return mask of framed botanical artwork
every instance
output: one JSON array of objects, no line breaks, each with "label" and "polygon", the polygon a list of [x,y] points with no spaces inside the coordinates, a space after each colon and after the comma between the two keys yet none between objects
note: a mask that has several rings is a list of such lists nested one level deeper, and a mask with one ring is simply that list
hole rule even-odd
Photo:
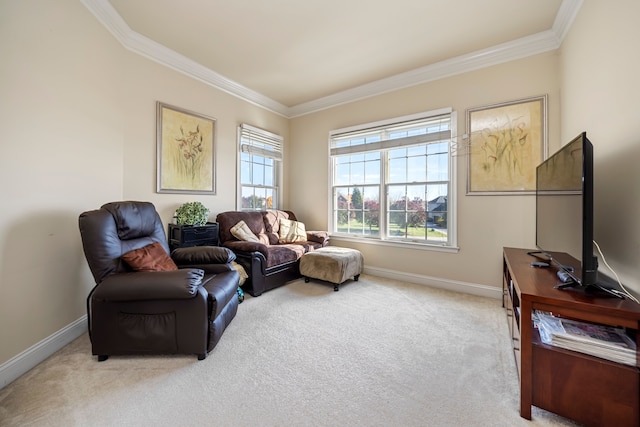
[{"label": "framed botanical artwork", "polygon": [[547,95],[537,97],[468,109],[467,114],[467,131],[469,147],[468,156],[467,195],[494,194],[534,194],[536,185],[536,167],[543,161],[547,154]]},{"label": "framed botanical artwork", "polygon": [[157,103],[157,193],[215,194],[215,145],[216,119],[159,102]]}]

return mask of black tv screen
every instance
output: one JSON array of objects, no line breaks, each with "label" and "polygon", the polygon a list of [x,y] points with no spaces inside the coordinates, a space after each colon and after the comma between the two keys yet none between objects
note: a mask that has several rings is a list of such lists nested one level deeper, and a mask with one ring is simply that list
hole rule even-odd
[{"label": "black tv screen", "polygon": [[[565,271],[578,286],[597,285],[597,258],[593,256],[593,146],[583,132],[539,165],[536,171],[536,247],[559,268]],[[554,259],[553,252],[567,253],[580,261],[581,268],[572,271]]]}]

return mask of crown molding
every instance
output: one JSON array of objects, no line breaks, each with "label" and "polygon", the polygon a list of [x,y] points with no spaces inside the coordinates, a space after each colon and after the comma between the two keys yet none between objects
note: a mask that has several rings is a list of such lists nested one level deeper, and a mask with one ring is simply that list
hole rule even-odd
[{"label": "crown molding", "polygon": [[552,29],[556,34],[561,43],[562,42],[572,25],[574,20],[578,13],[583,3],[583,0],[563,0],[555,19]]},{"label": "crown molding", "polygon": [[561,43],[552,29],[536,34],[468,54],[446,60],[350,89],[312,101],[295,106],[290,108],[290,117],[296,117],[386,93],[441,79],[475,70],[557,49]]},{"label": "crown molding", "polygon": [[258,106],[288,118],[288,107],[262,94],[252,90],[156,42],[132,30],[112,6],[108,0],[81,0],[82,3],[115,38],[128,50],[190,77]]},{"label": "crown molding", "polygon": [[107,0],[81,0],[82,3],[115,38],[128,50],[255,105],[288,118],[297,117],[379,95],[479,69],[558,49],[581,7],[583,0],[563,0],[553,25],[552,29],[468,54],[446,60],[356,87],[311,101],[288,107],[262,94],[248,88],[132,30]]}]

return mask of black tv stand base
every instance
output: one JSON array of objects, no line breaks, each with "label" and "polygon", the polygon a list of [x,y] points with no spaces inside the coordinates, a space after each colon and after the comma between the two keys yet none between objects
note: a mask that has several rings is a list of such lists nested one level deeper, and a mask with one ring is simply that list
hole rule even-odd
[{"label": "black tv stand base", "polygon": [[591,291],[594,290],[597,292],[601,292],[599,291],[606,293],[606,294],[614,296],[620,299],[625,299],[624,295],[614,289],[610,288],[609,287],[597,284],[593,284],[595,285],[588,285],[587,287],[587,291]]},{"label": "black tv stand base", "polygon": [[598,284],[583,286],[578,283],[574,281],[563,283],[555,286],[556,289],[563,290],[575,288],[580,288],[589,293],[593,293],[600,292],[621,299],[625,299],[624,295],[611,288]]}]

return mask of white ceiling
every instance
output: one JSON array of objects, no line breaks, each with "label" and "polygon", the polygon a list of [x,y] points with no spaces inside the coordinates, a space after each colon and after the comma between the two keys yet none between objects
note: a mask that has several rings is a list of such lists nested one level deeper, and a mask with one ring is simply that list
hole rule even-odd
[{"label": "white ceiling", "polygon": [[343,0],[81,0],[90,11],[129,49],[284,115],[293,116],[387,91],[557,48],[583,0],[397,0],[393,1]]}]

